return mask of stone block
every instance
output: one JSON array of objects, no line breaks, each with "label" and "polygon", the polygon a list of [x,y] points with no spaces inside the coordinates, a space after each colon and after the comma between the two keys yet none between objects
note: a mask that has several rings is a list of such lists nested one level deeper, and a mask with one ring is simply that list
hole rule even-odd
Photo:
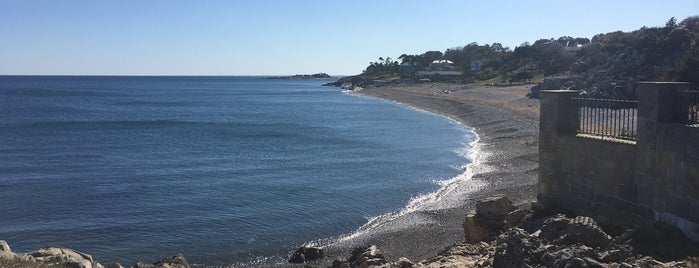
[{"label": "stone block", "polygon": [[462,225],[464,230],[465,240],[468,243],[475,243],[483,241],[486,241],[490,239],[489,231],[484,227],[479,224],[474,213],[467,215],[463,224]]},{"label": "stone block", "polygon": [[510,200],[503,196],[494,196],[487,199],[476,204],[476,214],[480,217],[487,219],[503,219],[507,214],[515,209],[514,205]]}]

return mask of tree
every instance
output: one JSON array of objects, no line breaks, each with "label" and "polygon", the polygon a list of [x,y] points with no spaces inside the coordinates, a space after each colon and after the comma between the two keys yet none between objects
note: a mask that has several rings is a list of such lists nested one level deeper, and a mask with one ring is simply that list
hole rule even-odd
[{"label": "tree", "polygon": [[699,16],[694,15],[696,16],[691,16],[686,18],[679,23],[679,26],[686,28],[691,31],[697,33],[695,32],[699,32]]},{"label": "tree", "polygon": [[579,38],[575,38],[576,43],[579,45],[586,45],[590,43],[590,40],[587,38],[583,38],[577,37]]},{"label": "tree", "polygon": [[435,60],[442,58],[443,55],[441,51],[427,51],[419,57],[417,61],[418,61],[419,66],[424,68],[428,66]]},{"label": "tree", "polygon": [[665,26],[668,27],[676,27],[677,25],[677,21],[675,17],[671,17],[666,23]]},{"label": "tree", "polygon": [[505,47],[503,47],[501,43],[494,43],[491,45],[491,49],[495,52],[504,52],[506,51]]}]

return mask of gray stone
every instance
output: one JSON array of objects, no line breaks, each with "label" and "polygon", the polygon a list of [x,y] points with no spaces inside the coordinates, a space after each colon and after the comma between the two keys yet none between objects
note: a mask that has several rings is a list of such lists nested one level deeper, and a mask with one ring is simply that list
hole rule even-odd
[{"label": "gray stone", "polygon": [[16,254],[12,253],[12,252],[8,244],[4,240],[0,240],[0,258],[4,258],[9,259],[16,257]]},{"label": "gray stone", "polygon": [[134,268],[154,268],[156,267],[152,264],[148,264],[143,262],[138,262],[133,266],[131,267]]},{"label": "gray stone", "polygon": [[499,220],[504,218],[508,213],[512,212],[515,208],[513,204],[510,200],[503,196],[494,196],[480,202],[476,206],[476,214],[480,217],[491,220]]},{"label": "gray stone", "polygon": [[10,247],[5,240],[0,240],[0,252],[12,253]]},{"label": "gray stone", "polygon": [[28,253],[38,261],[50,265],[60,265],[72,268],[93,268],[93,261],[92,256],[72,249],[56,247],[45,247],[30,253]]},{"label": "gray stone", "polygon": [[481,225],[477,219],[476,215],[472,214],[466,215],[466,217],[462,225],[464,230],[465,241],[469,243],[474,243],[489,240],[491,236],[490,237],[490,232],[486,228]]},{"label": "gray stone", "polygon": [[110,263],[105,265],[105,268],[125,268],[119,263]]},{"label": "gray stone", "polygon": [[408,259],[404,257],[402,257],[398,259],[398,260],[395,264],[396,267],[402,268],[406,268],[413,267],[415,264],[411,261]]},{"label": "gray stone", "polygon": [[507,214],[505,217],[503,224],[503,229],[506,230],[512,227],[514,227],[518,225],[524,220],[532,214],[530,210],[524,209],[518,209]]},{"label": "gray stone", "polygon": [[324,253],[323,249],[312,247],[306,247],[302,246],[290,257],[289,262],[294,263],[303,263],[309,261],[315,260],[324,257]]},{"label": "gray stone", "polygon": [[190,268],[190,265],[182,254],[178,254],[169,258],[166,258],[155,263],[153,264],[157,268]]},{"label": "gray stone", "polygon": [[588,217],[578,216],[570,221],[567,230],[566,240],[572,243],[577,243],[592,247],[600,248],[604,248],[608,246],[612,240],[610,236],[603,231],[592,218]]},{"label": "gray stone", "polygon": [[331,266],[329,267],[334,268],[350,268],[349,263],[348,261],[344,260],[334,260]]},{"label": "gray stone", "polygon": [[360,247],[353,250],[351,258],[348,261],[351,267],[365,268],[375,266],[379,266],[388,263],[375,245],[372,245],[368,247]]}]

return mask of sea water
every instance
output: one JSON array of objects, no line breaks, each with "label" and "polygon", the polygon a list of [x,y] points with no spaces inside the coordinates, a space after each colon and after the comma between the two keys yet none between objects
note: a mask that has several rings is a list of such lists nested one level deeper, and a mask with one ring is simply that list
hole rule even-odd
[{"label": "sea water", "polygon": [[365,230],[368,222],[403,209],[414,201],[437,191],[448,181],[464,173],[469,160],[463,152],[476,137],[469,129],[446,118],[380,99],[354,96],[337,88],[320,86],[328,80],[269,80],[262,77],[122,77],[76,76],[0,76],[0,239],[7,240],[15,252],[26,252],[50,245],[67,247],[86,252],[102,263],[117,262],[131,264],[139,260],[150,262],[182,252],[190,262],[201,264],[243,263],[258,258],[282,259],[295,248],[310,241],[346,237],[358,230]]}]

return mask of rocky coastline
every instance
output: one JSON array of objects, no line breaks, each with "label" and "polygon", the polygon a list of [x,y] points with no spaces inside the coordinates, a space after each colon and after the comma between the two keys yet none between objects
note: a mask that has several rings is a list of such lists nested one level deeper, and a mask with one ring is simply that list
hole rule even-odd
[{"label": "rocky coastline", "polygon": [[331,79],[332,77],[326,73],[318,73],[314,74],[299,74],[291,76],[275,76],[267,77],[267,79],[288,80],[300,80],[321,79]]},{"label": "rocky coastline", "polygon": [[91,255],[82,252],[67,248],[59,247],[44,247],[29,253],[14,253],[6,241],[0,239],[0,267],[5,268],[81,268],[123,268],[127,267],[136,268],[190,268],[190,265],[182,254],[178,254],[174,256],[152,263],[138,262],[130,266],[124,266],[119,263],[102,264],[94,260]]},{"label": "rocky coastline", "polygon": [[[471,180],[486,185],[468,196],[462,196],[460,207],[417,211],[402,216],[409,221],[420,219],[419,223],[399,228],[390,221],[372,233],[320,248],[304,247],[290,255],[290,262],[278,266],[305,267],[699,267],[699,252],[697,246],[676,231],[657,228],[618,230],[600,226],[593,218],[560,214],[544,207],[535,201],[535,191],[538,169],[538,100],[525,97],[532,86],[494,87],[480,85],[437,84],[419,84],[377,87],[359,91],[358,94],[393,100],[424,110],[448,116],[474,129],[480,139],[478,143],[482,158],[475,167]],[[65,267],[152,268],[156,267],[191,267],[180,254],[154,263],[139,262],[131,266],[97,263],[90,255],[64,248],[49,247],[25,254],[13,253],[3,240],[0,244],[0,267],[50,267],[57,264]]]},{"label": "rocky coastline", "polygon": [[563,214],[553,214],[535,201],[523,207],[515,207],[510,200],[502,196],[495,196],[479,202],[474,213],[467,215],[463,225],[465,243],[459,243],[448,247],[433,257],[416,262],[403,257],[389,263],[376,245],[355,248],[348,259],[333,261],[331,268],[370,267],[508,267],[687,267],[697,267],[699,263],[699,250],[689,239],[685,238],[676,230],[661,229],[657,230],[629,229],[618,235],[609,235],[593,218],[582,216],[569,217]]}]

